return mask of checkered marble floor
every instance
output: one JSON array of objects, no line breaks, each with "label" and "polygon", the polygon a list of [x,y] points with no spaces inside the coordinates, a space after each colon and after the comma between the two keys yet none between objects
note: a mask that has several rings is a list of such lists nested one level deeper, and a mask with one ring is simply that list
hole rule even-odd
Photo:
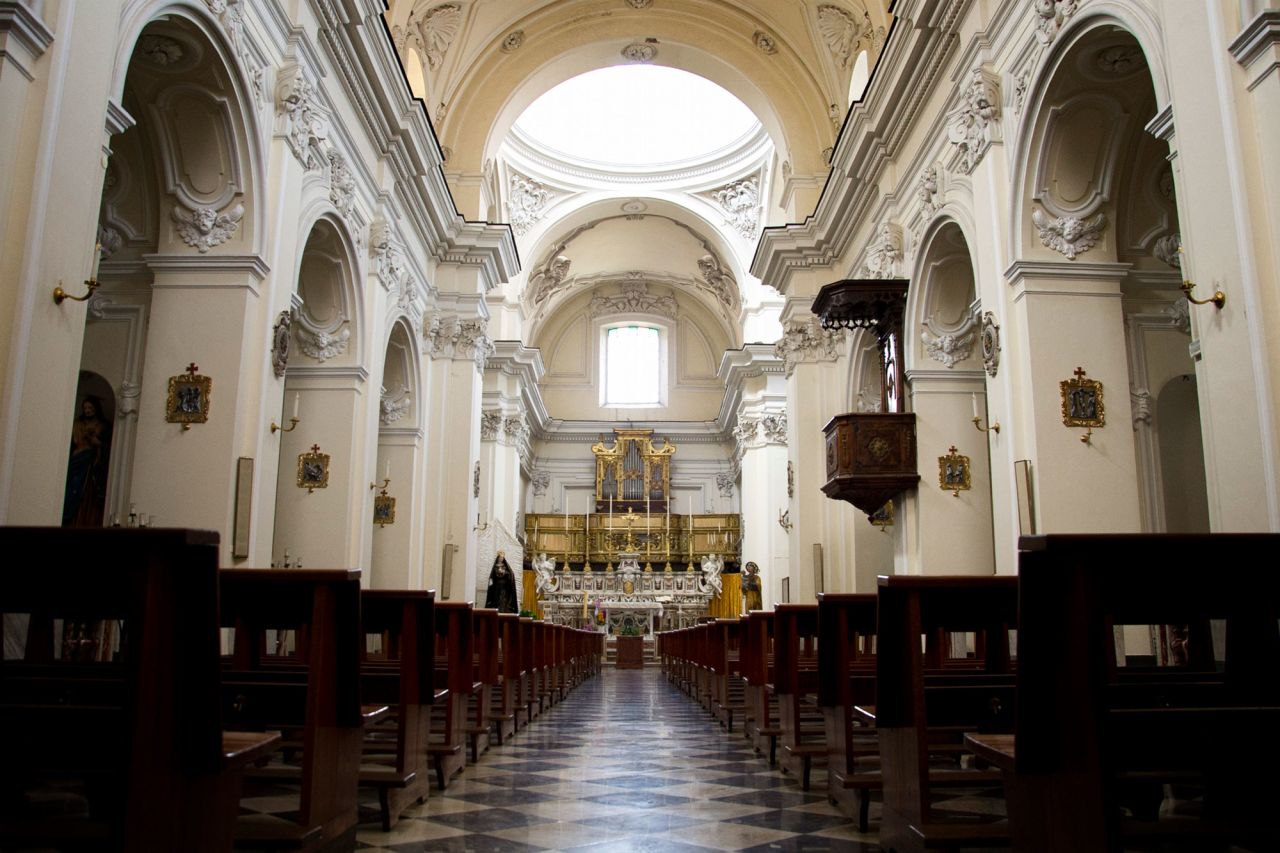
[{"label": "checkered marble floor", "polygon": [[494,746],[441,792],[433,789],[427,804],[413,808],[388,834],[379,829],[374,801],[363,805],[357,849],[404,851],[513,851],[546,850],[621,853],[632,851],[878,851],[875,836],[858,834],[855,824],[826,802],[823,771],[815,771],[810,792],[802,792],[794,779],[770,768],[739,735],[729,736],[699,706],[670,686],[656,668],[641,671],[605,669],[503,746]]}]

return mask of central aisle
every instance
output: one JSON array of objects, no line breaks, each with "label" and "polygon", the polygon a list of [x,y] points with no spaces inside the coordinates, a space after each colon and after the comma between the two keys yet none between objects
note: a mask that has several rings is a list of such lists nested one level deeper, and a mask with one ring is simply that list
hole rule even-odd
[{"label": "central aisle", "polygon": [[440,793],[433,789],[427,805],[411,809],[389,834],[377,830],[375,811],[361,811],[373,822],[362,825],[358,849],[407,851],[673,851],[759,850],[764,851],[875,851],[874,836],[859,836],[855,825],[825,801],[825,775],[815,770],[812,792],[804,793],[791,778],[769,768],[737,732],[730,738],[704,710],[668,684],[658,669],[617,670],[608,666],[503,746],[493,746]]}]

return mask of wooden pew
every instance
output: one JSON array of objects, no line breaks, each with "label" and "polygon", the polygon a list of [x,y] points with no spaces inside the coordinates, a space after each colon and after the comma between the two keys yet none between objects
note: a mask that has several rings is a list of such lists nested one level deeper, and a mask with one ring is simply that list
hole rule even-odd
[{"label": "wooden pew", "polygon": [[828,750],[828,793],[830,800],[848,814],[857,816],[860,832],[869,832],[870,791],[880,789],[882,782],[875,728],[855,709],[875,707],[875,652],[877,596],[873,594],[825,594],[819,594],[819,670],[818,701],[825,719]]},{"label": "wooden pew", "polygon": [[452,776],[464,768],[466,760],[466,713],[470,696],[479,687],[473,676],[474,633],[472,604],[465,602],[437,602],[435,607],[436,621],[435,652],[435,683],[436,689],[432,711],[431,739],[428,750],[435,763],[438,790],[445,790]]},{"label": "wooden pew", "polygon": [[519,698],[524,671],[521,666],[521,656],[518,648],[520,628],[519,617],[513,614],[500,614],[498,628],[498,666],[499,680],[492,693],[490,716],[494,724],[493,734],[497,744],[501,745],[506,739],[514,735],[523,718],[520,713]]},{"label": "wooden pew", "polygon": [[[1280,722],[1280,580],[1270,558],[1280,546],[1280,535],[1179,536],[1061,535],[1022,538],[1020,548],[1017,713],[1012,736],[969,735],[975,750],[1004,770],[1006,795],[1015,849],[1048,853],[1083,850],[1116,851],[1177,841],[1203,849],[1226,849],[1229,843],[1255,850],[1280,849],[1280,826],[1272,812],[1276,787],[1271,771],[1280,755],[1275,733]],[[1186,661],[1177,666],[1151,667],[1118,664],[1114,640],[1119,625],[1186,625],[1192,634]],[[1156,819],[1162,782],[1203,790],[1201,816],[1164,815]],[[1225,660],[1216,665],[1207,622],[1225,619]],[[1136,783],[1156,786],[1155,809],[1134,808],[1131,799]]]},{"label": "wooden pew", "polygon": [[404,810],[411,805],[427,800],[430,781],[430,758],[428,752],[431,707],[434,697],[435,604],[433,591],[362,590],[361,596],[363,631],[366,636],[379,635],[381,650],[376,656],[363,647],[362,682],[363,700],[392,706],[391,718],[365,734],[364,757],[360,773],[360,785],[377,788],[383,831],[390,831]]},{"label": "wooden pew", "polygon": [[[72,845],[87,849],[225,851],[231,848],[244,766],[268,753],[279,741],[278,733],[224,732],[218,698],[221,681],[218,642],[218,535],[209,531],[36,528],[0,528],[0,546],[10,555],[37,554],[40,562],[0,571],[0,601],[5,619],[28,617],[22,658],[0,660],[0,804],[25,803],[29,807],[0,813],[0,849]],[[55,621],[110,621],[123,627],[118,654],[102,662],[63,662],[55,649]],[[45,783],[57,783],[64,792],[54,797],[38,790]],[[85,799],[67,792],[74,781],[81,785]],[[41,802],[64,807],[51,812],[32,805]]]},{"label": "wooden pew", "polygon": [[784,772],[799,773],[803,790],[809,790],[812,763],[815,758],[825,759],[827,752],[824,724],[816,703],[818,680],[818,611],[816,605],[800,604],[781,604],[775,609],[774,672],[773,687],[778,699]]},{"label": "wooden pew", "polygon": [[471,762],[475,764],[480,753],[488,749],[492,721],[490,708],[492,691],[499,682],[499,612],[495,609],[476,608],[473,612],[474,643],[473,650],[473,680],[476,687],[469,698],[467,713],[466,733],[469,745]]},{"label": "wooden pew", "polygon": [[[1008,843],[1007,824],[975,822],[971,819],[957,819],[931,806],[933,786],[987,784],[1000,777],[991,771],[959,767],[964,749],[961,737],[964,730],[1006,731],[1013,723],[1014,696],[1008,631],[1017,624],[1017,579],[1012,577],[959,577],[881,576],[878,582],[876,704],[866,715],[875,721],[880,750],[884,798],[879,840],[884,850],[902,853],[939,847],[992,846]],[[956,632],[972,632],[975,636],[973,653],[956,652],[949,641]],[[941,760],[952,768],[935,766]]]},{"label": "wooden pew", "polygon": [[521,689],[520,703],[524,708],[524,720],[526,726],[541,713],[542,705],[539,693],[540,674],[536,647],[537,641],[537,622],[530,617],[520,617],[519,652],[521,656],[521,668],[524,673]]},{"label": "wooden pew", "polygon": [[742,652],[742,669],[745,680],[750,719],[746,734],[758,754],[767,754],[770,766],[776,763],[777,740],[781,733],[777,698],[774,691],[774,662],[773,647],[774,611],[751,611],[747,618],[746,636]]},{"label": "wooden pew", "polygon": [[[249,775],[262,779],[300,781],[301,791],[296,820],[242,818],[236,826],[237,843],[328,850],[353,849],[358,814],[357,791],[364,725],[387,713],[385,706],[365,708],[361,703],[360,658],[364,640],[360,625],[359,570],[223,569],[219,575],[222,627],[235,629],[232,654],[224,660],[222,700],[224,718],[237,726],[295,731],[300,762],[253,767]],[[280,632],[293,632],[294,647],[290,649]],[[269,646],[268,632],[276,635],[275,646]]]},{"label": "wooden pew", "polygon": [[712,707],[720,722],[729,733],[733,732],[735,713],[741,721],[746,715],[745,685],[743,681],[741,667],[741,654],[744,619],[718,619],[706,626],[709,660],[708,666],[712,680]]}]

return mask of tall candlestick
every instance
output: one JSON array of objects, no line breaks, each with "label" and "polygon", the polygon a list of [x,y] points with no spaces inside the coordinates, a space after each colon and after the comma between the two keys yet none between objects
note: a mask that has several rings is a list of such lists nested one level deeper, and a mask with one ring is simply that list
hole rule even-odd
[{"label": "tall candlestick", "polygon": [[390,470],[390,463],[389,459],[385,461],[384,470],[384,480],[390,480],[389,474]]},{"label": "tall candlestick", "polygon": [[101,259],[101,243],[96,243],[93,252],[91,271],[89,280],[97,282]]},{"label": "tall candlestick", "polygon": [[295,392],[294,406],[293,411],[293,417],[297,419],[299,411],[300,396],[300,392]]},{"label": "tall candlestick", "polygon": [[973,418],[980,418],[976,393],[971,394],[973,413]]}]

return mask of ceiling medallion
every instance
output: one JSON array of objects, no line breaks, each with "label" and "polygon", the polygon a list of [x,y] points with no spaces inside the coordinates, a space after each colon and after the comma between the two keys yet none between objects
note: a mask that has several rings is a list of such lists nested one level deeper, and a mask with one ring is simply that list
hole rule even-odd
[{"label": "ceiling medallion", "polygon": [[647,210],[647,205],[642,201],[638,199],[632,199],[625,202],[621,205],[622,212],[633,215],[642,213]]},{"label": "ceiling medallion", "polygon": [[657,48],[651,44],[640,42],[635,42],[624,47],[621,52],[622,56],[629,61],[637,63],[647,63],[652,61],[657,55]]}]

